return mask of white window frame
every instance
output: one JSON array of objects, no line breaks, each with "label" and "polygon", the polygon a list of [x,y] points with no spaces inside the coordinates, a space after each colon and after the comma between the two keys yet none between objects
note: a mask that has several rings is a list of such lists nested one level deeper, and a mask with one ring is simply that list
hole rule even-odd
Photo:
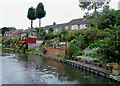
[{"label": "white window frame", "polygon": [[61,31],[61,27],[60,26],[59,31]]},{"label": "white window frame", "polygon": [[69,29],[69,26],[66,26],[65,28],[66,30]]},{"label": "white window frame", "polygon": [[78,25],[72,25],[72,30],[74,30],[78,29]]},{"label": "white window frame", "polygon": [[56,28],[55,31],[58,32],[58,28]]},{"label": "white window frame", "polygon": [[80,27],[80,29],[83,29],[87,28],[87,24],[81,24]]},{"label": "white window frame", "polygon": [[44,30],[46,31],[47,34],[48,32],[48,30]]}]

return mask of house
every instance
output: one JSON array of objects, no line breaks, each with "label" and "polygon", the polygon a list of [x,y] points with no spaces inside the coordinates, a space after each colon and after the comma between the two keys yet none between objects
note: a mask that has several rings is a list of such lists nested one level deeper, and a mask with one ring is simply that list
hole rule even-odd
[{"label": "house", "polygon": [[21,36],[27,35],[26,34],[26,32],[29,32],[29,34],[34,36],[37,37],[37,33],[35,27],[34,29],[33,27],[31,32],[31,28],[29,28],[24,30],[23,30],[21,34]]},{"label": "house", "polygon": [[15,29],[17,30],[14,30],[6,31],[4,34],[5,39],[6,38],[10,38],[8,37],[14,38],[16,36],[20,36],[23,30],[21,29]]},{"label": "house", "polygon": [[81,30],[86,29],[90,27],[90,20],[89,20],[85,18],[80,18],[78,19],[74,19],[67,23],[60,24],[56,24],[54,21],[53,25],[49,25],[44,27],[45,31],[48,33],[49,28],[52,27],[54,28],[54,34],[56,34],[59,30],[60,32],[62,28],[65,29],[77,30]]}]

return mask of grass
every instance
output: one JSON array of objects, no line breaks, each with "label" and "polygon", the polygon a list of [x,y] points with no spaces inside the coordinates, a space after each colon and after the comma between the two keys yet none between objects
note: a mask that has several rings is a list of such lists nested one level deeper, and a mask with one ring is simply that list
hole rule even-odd
[{"label": "grass", "polygon": [[62,56],[58,55],[57,54],[56,58],[64,58]]},{"label": "grass", "polygon": [[33,50],[29,50],[25,53],[32,54],[36,54],[40,55],[44,53]]},{"label": "grass", "polygon": [[13,48],[3,48],[5,49],[12,50],[16,50]]}]

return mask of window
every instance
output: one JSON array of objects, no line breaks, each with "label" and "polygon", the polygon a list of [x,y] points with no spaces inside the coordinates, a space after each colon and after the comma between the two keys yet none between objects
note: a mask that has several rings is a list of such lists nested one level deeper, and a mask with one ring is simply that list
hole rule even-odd
[{"label": "window", "polygon": [[80,26],[80,30],[81,29],[87,28],[87,25],[85,24],[81,24]]},{"label": "window", "polygon": [[58,31],[57,27],[56,29],[56,33]]},{"label": "window", "polygon": [[48,30],[44,30],[46,31],[47,34],[48,32]]},{"label": "window", "polygon": [[61,26],[59,30],[60,32],[61,30]]},{"label": "window", "polygon": [[67,26],[65,27],[66,31],[69,27]]},{"label": "window", "polygon": [[78,29],[78,25],[72,25],[72,30],[77,29]]}]

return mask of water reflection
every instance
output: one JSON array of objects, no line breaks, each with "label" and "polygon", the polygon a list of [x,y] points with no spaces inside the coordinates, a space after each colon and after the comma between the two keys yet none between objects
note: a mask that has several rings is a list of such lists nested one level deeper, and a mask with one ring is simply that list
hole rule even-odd
[{"label": "water reflection", "polygon": [[48,84],[112,84],[112,82],[111,81],[107,79],[90,73],[82,70],[78,69],[75,68],[62,63],[56,62],[52,60],[42,57],[41,57],[37,55],[25,54],[21,54],[12,52],[10,52],[11,54],[6,54],[6,52],[5,51],[5,55],[8,55],[8,56],[12,54],[12,53],[14,53],[15,57],[15,59],[17,59],[21,62],[23,63],[24,67],[28,73],[29,74],[30,74],[33,81],[37,84],[45,83]]}]

